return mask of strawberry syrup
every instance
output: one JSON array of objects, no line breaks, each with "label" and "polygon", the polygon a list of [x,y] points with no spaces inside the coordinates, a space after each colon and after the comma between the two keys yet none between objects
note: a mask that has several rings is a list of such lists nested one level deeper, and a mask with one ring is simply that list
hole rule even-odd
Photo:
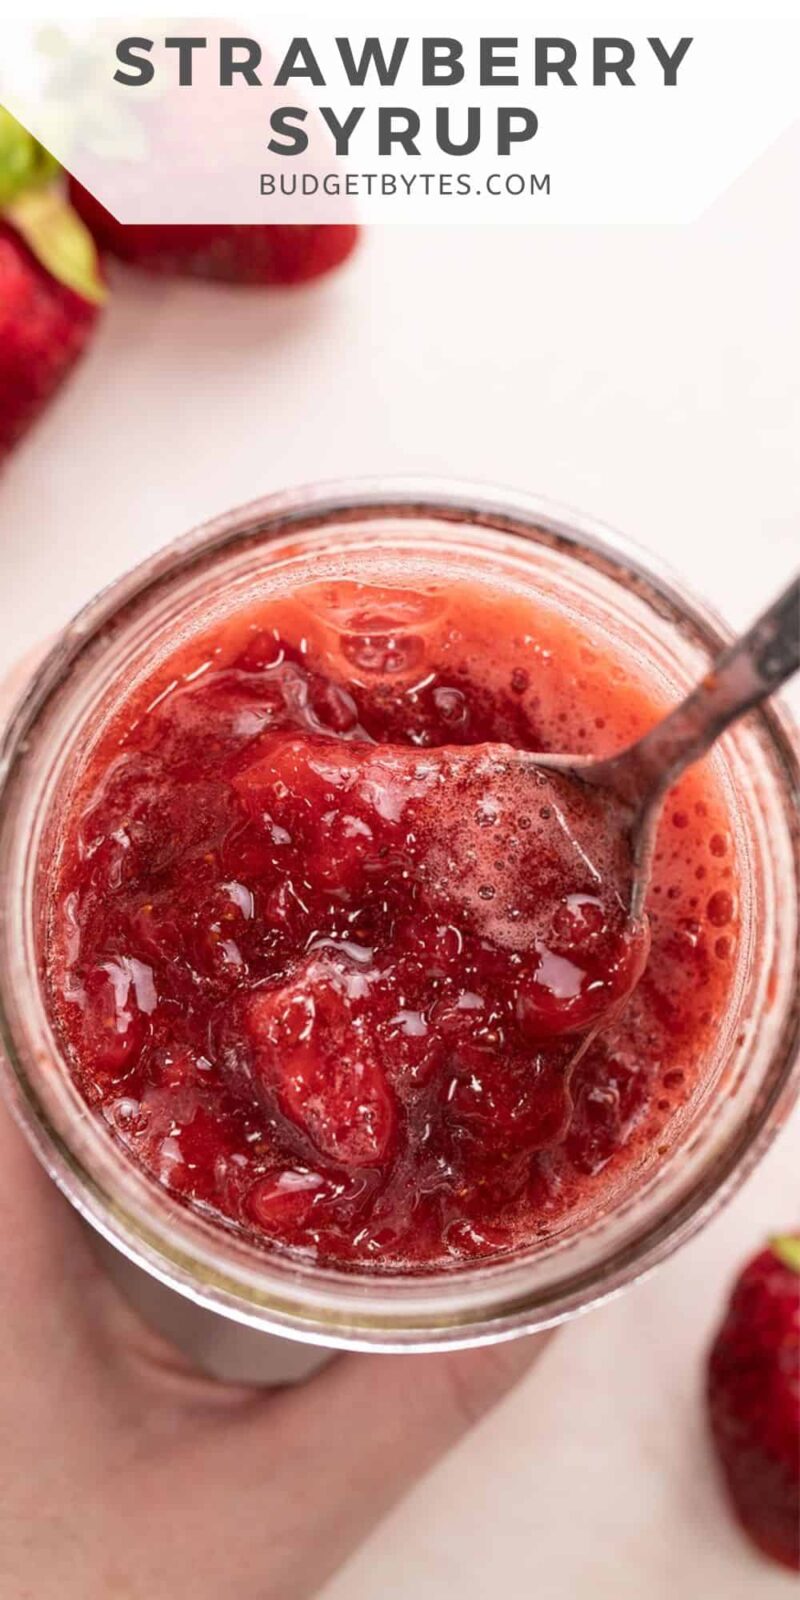
[{"label": "strawberry syrup", "polygon": [[575,816],[558,779],[521,771],[487,746],[606,755],[638,735],[663,712],[657,691],[630,662],[551,605],[460,578],[446,586],[432,578],[405,589],[344,580],[309,584],[259,603],[192,637],[136,687],[96,741],[74,787],[50,884],[47,974],[52,1015],[83,1096],[147,1173],[190,1204],[266,1246],[377,1270],[431,1267],[509,1249],[591,1218],[662,1151],[700,1083],[731,997],[738,925],[736,853],[725,798],[709,763],[682,777],[665,806],[648,909],[649,941],[626,930],[623,864],[607,816],[588,799]]}]

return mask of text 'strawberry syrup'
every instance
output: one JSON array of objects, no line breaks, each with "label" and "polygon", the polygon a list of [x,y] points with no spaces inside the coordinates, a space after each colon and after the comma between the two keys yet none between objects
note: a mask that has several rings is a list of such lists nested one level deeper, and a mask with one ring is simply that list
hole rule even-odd
[{"label": "text 'strawberry syrup'", "polygon": [[[673,788],[661,821],[645,927],[628,926],[617,835],[597,798],[503,757],[510,751],[608,755],[635,740],[701,673],[720,638],[703,614],[599,537],[519,504],[389,495],[283,497],[208,528],[127,581],[73,634],[65,672],[42,691],[20,755],[27,850],[15,831],[8,860],[28,918],[20,952],[46,1051],[30,1052],[25,1092],[53,1132],[45,1160],[92,1221],[142,1267],[212,1310],[319,1343],[391,1348],[474,1342],[550,1322],[622,1283],[684,1234],[775,1126],[794,1047],[789,748],[773,708],[755,715]],[[36,718],[48,731],[32,775]],[[28,1044],[11,995],[9,1032]]]}]

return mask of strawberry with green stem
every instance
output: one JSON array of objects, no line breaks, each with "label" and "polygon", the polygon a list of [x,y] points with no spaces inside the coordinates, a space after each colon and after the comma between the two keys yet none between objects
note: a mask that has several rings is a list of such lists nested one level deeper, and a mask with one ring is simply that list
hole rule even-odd
[{"label": "strawberry with green stem", "polygon": [[106,294],[93,237],[68,202],[57,180],[59,169],[52,156],[0,106],[0,462],[12,449],[71,371],[89,341]]},{"label": "strawberry with green stem", "polygon": [[739,1522],[762,1552],[790,1568],[800,1571],[800,1234],[779,1236],[748,1263],[735,1285],[729,1305],[708,1359],[707,1397],[712,1434],[729,1494]]}]

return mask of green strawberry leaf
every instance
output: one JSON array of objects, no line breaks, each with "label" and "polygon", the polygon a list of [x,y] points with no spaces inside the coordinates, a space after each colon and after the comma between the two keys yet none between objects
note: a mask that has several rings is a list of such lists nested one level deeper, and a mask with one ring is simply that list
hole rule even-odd
[{"label": "green strawberry leaf", "polygon": [[800,1235],[784,1235],[772,1238],[770,1244],[773,1254],[786,1266],[800,1276]]},{"label": "green strawberry leaf", "polygon": [[19,194],[27,189],[39,187],[52,179],[60,169],[56,160],[4,107],[0,106],[0,207],[4,207]]},{"label": "green strawberry leaf", "polygon": [[4,209],[6,218],[19,233],[42,266],[60,283],[91,303],[102,304],[107,297],[107,289],[100,273],[98,254],[92,235],[56,186],[43,190],[26,190]]}]

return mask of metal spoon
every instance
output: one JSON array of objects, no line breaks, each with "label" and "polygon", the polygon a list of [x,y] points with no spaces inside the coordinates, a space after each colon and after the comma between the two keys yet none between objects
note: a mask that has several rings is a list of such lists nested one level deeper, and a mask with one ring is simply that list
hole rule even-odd
[{"label": "metal spoon", "polygon": [[532,758],[538,767],[553,769],[582,787],[605,793],[629,832],[631,872],[629,919],[634,924],[641,919],[650,879],[657,827],[665,795],[684,770],[701,758],[732,723],[779,688],[800,666],[800,577],[721,655],[699,684],[664,718],[635,743],[604,761],[570,755],[537,755]]}]

